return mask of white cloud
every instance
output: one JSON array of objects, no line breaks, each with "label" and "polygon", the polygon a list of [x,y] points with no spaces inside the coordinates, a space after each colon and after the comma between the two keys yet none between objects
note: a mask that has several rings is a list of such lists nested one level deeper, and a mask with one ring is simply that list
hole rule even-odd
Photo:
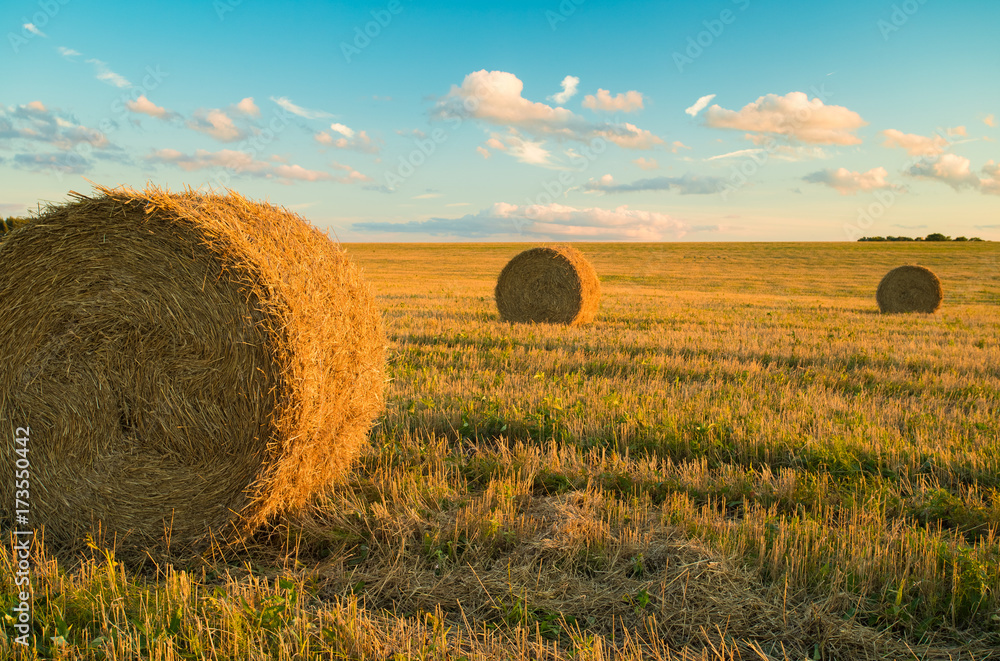
[{"label": "white cloud", "polygon": [[106,63],[100,60],[92,58],[85,61],[93,65],[97,73],[96,78],[111,85],[121,88],[132,86],[127,79],[111,70]]},{"label": "white cloud", "polygon": [[887,172],[885,168],[881,167],[874,168],[866,172],[854,172],[842,167],[837,169],[827,169],[811,173],[802,178],[806,182],[823,184],[835,189],[842,195],[852,195],[862,191],[869,191],[879,189],[899,189],[887,181]]},{"label": "white cloud", "polygon": [[685,223],[666,214],[629,208],[625,205],[612,209],[596,208],[579,208],[554,203],[542,205],[519,205],[504,203],[496,203],[481,212],[456,218],[432,218],[428,220],[399,223],[378,222],[354,223],[353,229],[359,231],[423,234],[472,238],[525,236],[537,239],[615,241],[613,240],[656,241],[683,236],[686,230]]},{"label": "white cloud", "polygon": [[715,98],[716,94],[710,94],[701,97],[691,106],[683,111],[693,117],[695,117],[702,110]]},{"label": "white cloud", "polygon": [[343,137],[337,138],[325,131],[314,134],[314,140],[322,145],[339,149],[352,150],[367,153],[378,153],[381,146],[371,139],[365,131],[356,132],[341,124],[332,124],[330,128]]},{"label": "white cloud", "polygon": [[983,119],[984,124],[990,127],[997,127],[997,122],[994,114],[987,114]]},{"label": "white cloud", "polygon": [[23,28],[27,30],[33,34],[43,37],[47,37],[47,35],[43,32],[36,26],[32,23],[23,23]]},{"label": "white cloud", "polygon": [[260,116],[260,109],[255,103],[253,97],[246,97],[237,104],[234,109],[239,112],[247,116],[258,117]]},{"label": "white cloud", "polygon": [[547,98],[558,105],[563,105],[572,97],[576,95],[578,86],[580,81],[578,77],[567,75],[561,83],[562,91]]},{"label": "white cloud", "polygon": [[331,118],[333,115],[324,111],[314,110],[304,108],[295,104],[286,97],[272,97],[269,98],[275,103],[287,111],[306,119]]},{"label": "white cloud", "polygon": [[648,159],[644,157],[641,157],[631,161],[640,168],[644,170],[651,170],[660,168],[658,162],[654,159]]},{"label": "white cloud", "polygon": [[611,174],[607,174],[596,180],[591,179],[584,186],[585,190],[591,192],[614,193],[650,191],[663,191],[674,190],[683,195],[700,195],[717,193],[723,189],[726,180],[720,177],[695,175],[688,173],[679,177],[659,177],[642,179],[626,184],[617,184]]},{"label": "white cloud", "polygon": [[530,101],[522,96],[523,82],[509,72],[480,70],[467,75],[460,86],[453,85],[448,94],[439,99],[432,113],[438,118],[478,119],[485,123],[517,130],[542,139],[566,139],[587,142],[599,137],[615,143],[624,148],[647,149],[656,144],[662,144],[662,139],[631,124],[592,123],[566,109]]},{"label": "white cloud", "polygon": [[736,111],[726,109],[714,104],[706,112],[705,124],[710,127],[746,131],[750,139],[758,144],[776,136],[792,141],[813,144],[855,145],[862,142],[853,132],[868,124],[857,113],[841,106],[827,106],[818,98],[809,99],[804,92],[791,92],[783,96],[768,94]]},{"label": "white cloud", "polygon": [[595,128],[593,133],[610,141],[625,149],[647,150],[658,144],[663,144],[663,140],[649,131],[640,129],[629,122],[619,125],[604,125],[604,128]]},{"label": "white cloud", "polygon": [[173,149],[160,149],[146,157],[147,161],[176,166],[188,172],[205,169],[220,168],[231,169],[237,173],[260,178],[275,179],[282,183],[289,183],[293,181],[304,181],[308,182],[329,181],[348,183],[371,180],[367,177],[346,165],[341,167],[347,169],[348,174],[342,177],[336,177],[328,172],[307,169],[295,164],[274,163],[255,159],[249,153],[233,150],[222,150],[215,152],[204,150],[197,150],[192,156]]},{"label": "white cloud", "polygon": [[61,55],[67,58],[70,58],[81,55],[81,53],[73,49],[68,48],[63,46],[58,46],[57,50]]},{"label": "white cloud", "polygon": [[477,146],[476,150],[484,159],[488,159],[491,155],[488,149],[482,146]]},{"label": "white cloud", "polygon": [[[936,135],[932,137],[927,137],[916,134],[907,134],[895,129],[888,129],[881,132],[885,137],[884,146],[890,148],[902,148],[911,156],[935,155],[943,153],[952,141],[941,135]],[[947,129],[948,135],[965,135],[964,127],[958,127],[954,129]],[[952,133],[958,129],[961,129],[961,133]]]},{"label": "white cloud", "polygon": [[206,110],[198,109],[187,123],[189,128],[206,134],[222,142],[232,142],[245,138],[245,132],[236,127],[232,119],[221,110],[217,109]]},{"label": "white cloud", "polygon": [[176,115],[162,107],[158,106],[149,100],[144,94],[134,101],[127,101],[126,106],[131,112],[148,115],[155,118],[162,119],[168,119]]},{"label": "white cloud", "polygon": [[348,138],[355,136],[355,131],[343,124],[338,123],[334,123],[329,126],[333,131],[337,132]]},{"label": "white cloud", "polygon": [[[103,132],[77,123],[73,115],[54,109],[49,109],[40,101],[36,100],[24,105],[7,108],[0,107],[0,139],[20,139],[25,141],[47,143],[63,151],[71,150],[81,143],[88,143],[92,148],[104,150],[114,149]],[[58,159],[53,161],[42,154],[32,155],[33,162],[63,162]]]},{"label": "white cloud", "polygon": [[945,153],[930,159],[925,159],[910,167],[906,174],[916,177],[940,181],[959,191],[966,188],[977,190],[985,194],[1000,194],[1000,166],[990,159],[982,168],[983,178],[971,171],[971,164],[970,159],[953,154]]},{"label": "white cloud", "polygon": [[643,108],[643,96],[639,91],[631,90],[612,97],[609,91],[599,88],[597,95],[587,95],[584,99],[582,106],[593,110],[607,112],[632,112]]}]

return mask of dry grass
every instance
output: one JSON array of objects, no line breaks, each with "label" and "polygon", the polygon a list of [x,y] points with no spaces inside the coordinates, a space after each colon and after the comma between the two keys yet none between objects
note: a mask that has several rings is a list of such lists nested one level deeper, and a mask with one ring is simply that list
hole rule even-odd
[{"label": "dry grass", "polygon": [[[210,534],[231,536],[230,522],[246,533],[277,513],[293,511],[346,472],[383,403],[384,333],[374,299],[341,249],[297,215],[238,196],[99,188],[97,198],[75,195],[75,201],[50,208],[0,243],[5,275],[0,284],[0,348],[0,419],[4,428],[31,427],[31,516],[47,525],[49,540],[71,544],[97,531],[124,546],[143,547],[162,539],[169,528],[168,544],[195,544]],[[15,454],[3,452],[0,461],[4,487],[13,494]]]},{"label": "dry grass", "polygon": [[600,299],[600,285],[596,272],[581,252],[570,246],[536,247],[522,252],[509,261],[500,273],[493,293],[501,319],[513,322],[557,323],[571,325],[582,325],[592,322],[597,312]]},{"label": "dry grass", "polygon": [[[391,352],[387,411],[348,482],[307,514],[249,540],[244,551],[223,550],[147,573],[126,572],[102,559],[64,570],[41,558],[36,584],[39,641],[66,634],[63,648],[46,642],[48,656],[119,659],[148,658],[701,659],[1000,659],[1000,318],[1000,250],[984,245],[587,245],[588,256],[602,276],[602,314],[587,328],[500,322],[491,296],[495,275],[519,246],[349,246],[385,305]],[[880,315],[871,303],[871,284],[894,264],[919,261],[938,272],[949,285],[949,306],[936,315]],[[12,576],[9,560],[0,576],[9,593]]]}]

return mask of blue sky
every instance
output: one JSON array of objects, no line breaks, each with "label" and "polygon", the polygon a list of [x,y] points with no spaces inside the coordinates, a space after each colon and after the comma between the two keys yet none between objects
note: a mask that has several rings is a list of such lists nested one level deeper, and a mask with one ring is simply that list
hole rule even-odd
[{"label": "blue sky", "polygon": [[483,3],[384,1],[361,4],[211,0],[149,4],[10,0],[0,10],[0,215],[20,214],[40,201],[63,201],[68,190],[89,191],[90,183],[230,188],[292,209],[346,241],[645,240],[649,241],[850,240],[862,235],[922,235],[933,231],[1000,240],[1000,3],[991,0],[811,3],[728,0],[698,3],[573,1]]}]

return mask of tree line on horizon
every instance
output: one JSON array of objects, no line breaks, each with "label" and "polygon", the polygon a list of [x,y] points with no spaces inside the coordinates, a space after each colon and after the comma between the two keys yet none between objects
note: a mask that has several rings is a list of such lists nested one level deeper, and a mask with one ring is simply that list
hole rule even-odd
[{"label": "tree line on horizon", "polygon": [[908,241],[931,241],[935,242],[952,241],[964,242],[969,241],[980,242],[985,240],[977,236],[969,238],[962,236],[953,238],[940,233],[932,233],[924,237],[890,236],[884,236],[862,237],[857,240],[863,242]]}]

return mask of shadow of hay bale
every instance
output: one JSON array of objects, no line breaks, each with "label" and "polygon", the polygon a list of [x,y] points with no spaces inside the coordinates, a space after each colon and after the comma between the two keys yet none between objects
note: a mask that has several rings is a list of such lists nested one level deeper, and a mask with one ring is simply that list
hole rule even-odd
[{"label": "shadow of hay bale", "polygon": [[518,254],[504,267],[498,278],[494,294],[499,314],[503,320],[513,322],[536,322],[581,325],[592,321],[598,309],[600,297],[600,284],[593,267],[580,252],[569,246],[533,248]]},{"label": "shadow of hay bale", "polygon": [[895,268],[888,272],[879,283],[876,294],[876,299],[881,312],[886,313],[898,313],[917,312],[932,313],[938,310],[943,300],[943,291],[939,278],[929,269],[916,265],[904,265]]},{"label": "shadow of hay bale", "polygon": [[[294,213],[231,193],[224,195],[98,187],[96,198],[73,193],[73,201],[49,208],[0,242],[0,260],[6,270],[0,286],[0,420],[6,430],[30,427],[30,525],[45,525],[49,542],[71,545],[98,529],[120,546],[199,545],[211,538],[236,539],[278,514],[299,509],[346,471],[383,404],[385,336],[372,294],[339,246]],[[0,454],[3,487],[13,495],[16,457],[7,451]]]}]

